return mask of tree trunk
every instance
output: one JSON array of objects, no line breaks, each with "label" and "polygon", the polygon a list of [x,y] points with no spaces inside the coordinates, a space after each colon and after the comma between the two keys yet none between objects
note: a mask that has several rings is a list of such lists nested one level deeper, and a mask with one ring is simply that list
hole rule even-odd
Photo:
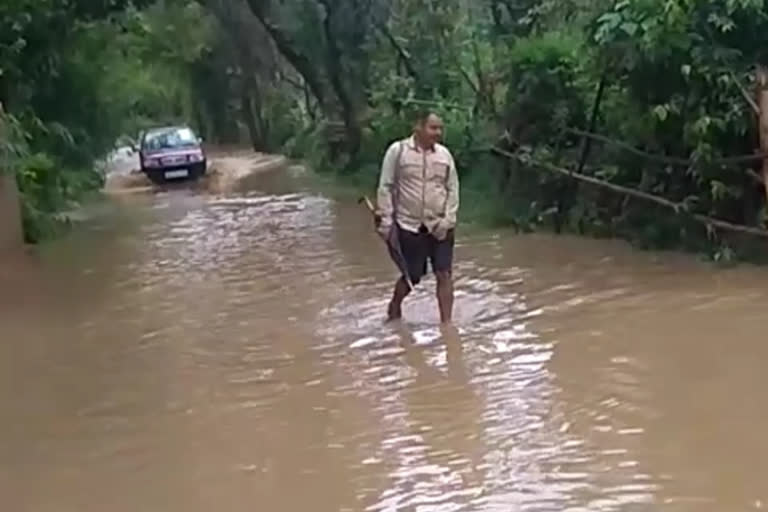
[{"label": "tree trunk", "polygon": [[261,134],[254,115],[254,107],[248,86],[243,84],[241,94],[241,114],[247,128],[252,149],[257,152],[263,151],[263,147]]},{"label": "tree trunk", "polygon": [[[14,172],[9,167],[9,156],[1,146],[0,148],[0,252],[20,247],[23,242],[23,236],[21,212],[21,206],[18,189]],[[11,137],[6,131],[3,103],[0,101],[0,142]]]},{"label": "tree trunk", "polygon": [[14,174],[5,169],[0,169],[0,253],[17,249],[22,246],[23,240],[19,194]]},{"label": "tree trunk", "polygon": [[[757,67],[758,98],[759,112],[759,123],[760,147],[762,153],[768,153],[768,66],[761,64]],[[765,188],[766,198],[766,203],[768,206],[768,158],[764,158],[762,165],[762,175]]]},{"label": "tree trunk", "polygon": [[341,106],[346,138],[346,145],[350,159],[347,165],[349,169],[354,167],[360,150],[362,138],[362,130],[360,125],[355,101],[344,83],[344,70],[342,66],[342,52],[336,41],[331,19],[334,14],[333,3],[326,1],[322,1],[326,11],[323,26],[327,45],[326,62],[326,67],[329,79]]},{"label": "tree trunk", "polygon": [[249,4],[253,13],[262,25],[273,41],[278,51],[285,59],[302,77],[321,106],[325,105],[326,99],[325,88],[319,72],[310,58],[303,54],[297,47],[294,41],[268,17],[265,2],[261,0],[249,0]]},{"label": "tree trunk", "polygon": [[253,108],[252,112],[260,135],[260,142],[263,151],[268,151],[271,149],[270,144],[270,131],[268,122],[264,117],[264,103],[262,97],[260,84],[255,77],[253,81],[253,86],[251,90],[251,104]]},{"label": "tree trunk", "polygon": [[492,17],[494,24],[494,30],[497,35],[503,35],[506,31],[503,20],[502,6],[499,0],[491,0],[490,5],[490,9]]},{"label": "tree trunk", "polygon": [[[593,103],[588,127],[586,131],[589,133],[593,133],[596,131],[597,123],[599,117],[601,104],[607,81],[607,71],[604,71],[601,76]],[[585,136],[583,138],[580,158],[577,170],[577,172],[582,173],[590,152],[592,139]]]}]

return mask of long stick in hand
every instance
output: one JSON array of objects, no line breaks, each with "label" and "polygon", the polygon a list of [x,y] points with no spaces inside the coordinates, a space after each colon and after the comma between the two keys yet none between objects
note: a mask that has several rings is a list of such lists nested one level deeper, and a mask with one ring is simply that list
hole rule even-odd
[{"label": "long stick in hand", "polygon": [[[403,278],[411,291],[415,288],[409,276],[407,263],[401,248],[397,231],[397,227],[394,224],[389,236],[385,241],[391,258],[401,273]],[[377,226],[380,221],[376,209],[371,201],[367,196],[362,196],[357,203],[364,203],[370,214],[374,217],[374,221]]]}]

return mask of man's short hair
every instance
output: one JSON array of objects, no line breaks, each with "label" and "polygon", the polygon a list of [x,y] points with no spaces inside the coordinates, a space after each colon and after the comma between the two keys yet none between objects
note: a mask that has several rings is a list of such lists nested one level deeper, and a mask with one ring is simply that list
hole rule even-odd
[{"label": "man's short hair", "polygon": [[418,109],[415,114],[414,121],[416,124],[421,125],[425,124],[429,117],[433,115],[437,117],[440,117],[439,113],[433,109]]}]

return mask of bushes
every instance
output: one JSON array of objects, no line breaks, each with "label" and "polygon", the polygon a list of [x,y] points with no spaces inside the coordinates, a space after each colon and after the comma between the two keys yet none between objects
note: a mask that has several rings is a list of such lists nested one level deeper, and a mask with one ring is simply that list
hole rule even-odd
[{"label": "bushes", "polygon": [[[208,135],[230,143],[246,128],[255,147],[289,154],[356,186],[373,187],[385,146],[409,132],[415,108],[429,106],[444,115],[447,143],[456,157],[464,187],[464,214],[496,224],[512,224],[525,231],[545,226],[601,236],[621,236],[647,247],[688,248],[714,255],[748,255],[741,241],[693,221],[688,211],[752,227],[765,224],[765,191],[755,179],[755,163],[722,163],[721,157],[755,152],[758,132],[753,111],[743,97],[755,89],[755,67],[768,64],[762,37],[768,30],[760,1],[738,0],[726,2],[616,1],[511,2],[343,0],[343,8],[321,0],[200,3],[180,0],[159,2],[141,11],[113,1],[109,16],[71,12],[48,12],[44,1],[28,20],[22,8],[1,18],[25,22],[0,26],[0,77],[0,99],[13,99],[11,111],[29,136],[24,187],[35,195],[29,217],[73,198],[75,189],[96,186],[89,162],[104,151],[117,134],[132,131],[147,122],[197,119]],[[680,206],[676,212],[543,170],[532,159],[666,199]],[[641,152],[582,138],[577,130],[593,130],[619,140]],[[495,145],[525,159],[509,160],[488,152]],[[49,185],[60,189],[53,199],[40,192]],[[670,160],[639,157],[642,152],[674,158]],[[52,18],[65,29],[49,31]]]},{"label": "bushes", "polygon": [[117,1],[85,7],[71,3],[38,2],[31,11],[29,2],[5,4],[0,10],[5,15],[0,23],[16,20],[0,37],[0,102],[4,101],[9,114],[5,116],[6,134],[0,133],[0,141],[7,155],[5,167],[16,174],[21,196],[24,230],[27,241],[38,242],[54,235],[68,221],[61,214],[76,207],[78,200],[102,187],[104,177],[94,164],[109,152],[120,135],[136,133],[149,124],[193,119],[191,84],[188,79],[192,63],[203,53],[206,36],[205,12],[195,3],[159,2],[147,7],[148,2],[139,0],[132,2]]},{"label": "bushes", "polygon": [[[749,226],[762,226],[765,220],[765,191],[754,178],[754,163],[719,163],[723,157],[753,153],[758,144],[755,117],[743,94],[753,90],[755,64],[768,61],[758,39],[768,26],[759,13],[761,3],[748,0],[723,3],[649,1],[618,1],[611,5],[590,2],[526,3],[511,8],[507,2],[494,2],[490,12],[463,0],[450,0],[437,6],[427,2],[393,3],[380,36],[367,43],[368,112],[363,121],[363,141],[353,170],[327,152],[320,130],[309,129],[291,143],[293,151],[304,144],[321,168],[338,170],[343,181],[372,184],[386,144],[408,133],[411,107],[429,105],[442,113],[447,126],[446,143],[455,154],[462,176],[465,211],[493,223],[509,223],[527,231],[542,225],[601,236],[622,236],[644,247],[693,249],[718,258],[752,254],[743,239],[693,220],[688,212]],[[650,194],[679,205],[677,211],[545,171],[531,160],[576,171],[601,181]],[[642,151],[633,153],[620,146],[586,139],[578,131],[596,131]],[[492,157],[486,150],[494,145],[529,159],[513,160]],[[335,57],[343,58],[347,50],[360,60],[359,48],[345,49],[340,36]],[[330,42],[323,40],[322,45],[295,47],[309,55]],[[315,69],[322,78],[331,72],[319,67]],[[662,158],[640,158],[642,152]]]}]

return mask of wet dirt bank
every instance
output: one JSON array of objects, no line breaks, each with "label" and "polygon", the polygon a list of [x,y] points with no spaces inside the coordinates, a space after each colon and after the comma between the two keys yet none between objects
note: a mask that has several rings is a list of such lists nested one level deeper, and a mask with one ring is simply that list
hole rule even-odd
[{"label": "wet dirt bank", "polygon": [[12,175],[4,174],[0,171],[0,255],[6,254],[12,251],[18,251],[22,246],[23,242],[21,218],[21,213],[18,189],[15,180]]}]

